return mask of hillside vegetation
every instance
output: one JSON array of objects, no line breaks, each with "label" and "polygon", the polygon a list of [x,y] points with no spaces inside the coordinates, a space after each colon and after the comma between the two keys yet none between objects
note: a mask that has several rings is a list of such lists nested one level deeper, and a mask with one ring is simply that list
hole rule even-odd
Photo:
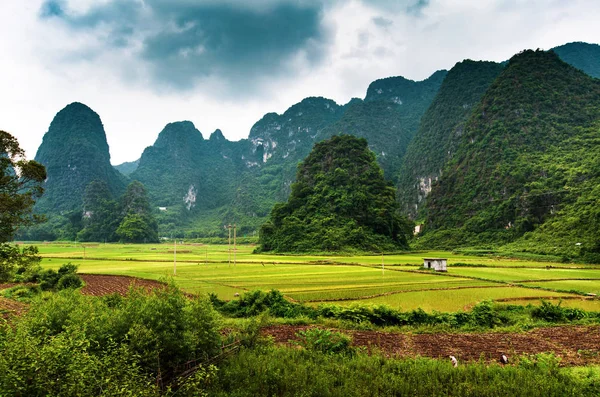
[{"label": "hillside vegetation", "polygon": [[407,151],[397,175],[398,181],[398,195],[403,211],[412,217],[416,218],[431,188],[432,182],[438,179],[445,164],[455,153],[460,142],[466,122],[488,88],[502,70],[503,65],[492,62],[479,62],[466,60],[457,64],[449,71],[440,88],[434,100],[422,118],[419,129],[408,147]]},{"label": "hillside vegetation", "polygon": [[[434,184],[427,206],[427,234],[419,244],[443,246],[472,245],[484,244],[497,245],[514,241],[526,234],[535,231],[531,239],[546,230],[544,241],[549,244],[573,245],[578,242],[584,242],[584,249],[592,249],[598,236],[597,222],[593,221],[597,205],[594,193],[599,181],[598,177],[600,102],[600,82],[561,61],[553,52],[527,51],[515,56],[486,93],[467,123],[456,155],[448,162],[438,183]],[[576,241],[569,241],[574,235],[578,236]]]},{"label": "hillside vegetation", "polygon": [[293,252],[361,250],[377,251],[407,248],[407,237],[412,232],[409,223],[400,216],[393,186],[383,178],[383,173],[376,161],[374,153],[369,150],[366,139],[345,135],[333,137],[329,140],[316,144],[309,156],[299,165],[296,180],[292,187],[292,192],[286,204],[278,204],[273,208],[269,221],[262,226],[260,232],[260,251]]}]

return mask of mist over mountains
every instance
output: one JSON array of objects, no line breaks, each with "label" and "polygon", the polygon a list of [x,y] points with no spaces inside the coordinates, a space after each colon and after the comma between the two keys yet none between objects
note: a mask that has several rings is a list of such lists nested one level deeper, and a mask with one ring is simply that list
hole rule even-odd
[{"label": "mist over mountains", "polygon": [[[116,197],[131,179],[145,184],[158,218],[160,236],[200,237],[227,235],[223,225],[236,222],[242,235],[253,235],[265,220],[274,204],[287,198],[299,163],[307,156],[315,143],[341,133],[365,138],[388,179],[396,185],[403,213],[414,219],[424,220],[430,244],[441,244],[434,236],[444,230],[461,230],[466,237],[454,244],[469,244],[473,235],[489,236],[476,239],[480,243],[502,234],[502,242],[510,243],[533,231],[577,201],[576,194],[565,202],[560,194],[545,203],[550,210],[536,211],[537,206],[517,204],[524,194],[579,188],[578,181],[592,181],[596,172],[590,163],[563,161],[560,170],[533,168],[523,171],[531,161],[541,165],[545,154],[562,148],[557,160],[582,150],[584,135],[588,161],[597,149],[596,138],[600,116],[596,87],[600,73],[600,46],[586,43],[571,43],[556,48],[554,52],[523,52],[504,64],[464,60],[448,71],[437,71],[424,81],[416,82],[400,77],[383,78],[370,84],[364,99],[354,99],[342,106],[327,98],[309,97],[292,106],[284,114],[267,113],[253,126],[247,139],[231,143],[217,129],[206,140],[190,121],[173,122],[164,127],[153,145],[145,149],[138,161],[111,168],[109,150],[100,117],[84,104],[74,103],[61,110],[52,122],[35,158],[48,168],[46,192],[36,209],[48,215],[50,223],[26,231],[22,237],[73,238],[73,222],[68,219],[76,216],[85,187],[94,180],[104,180]],[[556,172],[582,174],[575,178],[554,178]],[[489,230],[505,231],[490,236]],[[524,171],[528,177],[516,176]]]}]

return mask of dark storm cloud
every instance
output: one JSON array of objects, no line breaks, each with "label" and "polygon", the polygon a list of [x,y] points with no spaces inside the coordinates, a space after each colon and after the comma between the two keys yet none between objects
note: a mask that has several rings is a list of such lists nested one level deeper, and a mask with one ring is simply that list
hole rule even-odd
[{"label": "dark storm cloud", "polygon": [[301,51],[308,63],[316,63],[321,59],[328,36],[321,23],[324,3],[320,2],[257,1],[258,6],[240,5],[225,1],[147,0],[143,2],[128,0],[113,0],[93,7],[83,13],[72,13],[64,2],[59,0],[46,0],[40,11],[41,19],[58,18],[71,30],[100,31],[99,36],[109,49],[113,48],[132,47],[139,58],[149,64],[151,72],[158,82],[179,88],[191,88],[197,78],[216,77],[224,81],[236,84],[253,81],[253,78],[283,73],[290,58]]}]

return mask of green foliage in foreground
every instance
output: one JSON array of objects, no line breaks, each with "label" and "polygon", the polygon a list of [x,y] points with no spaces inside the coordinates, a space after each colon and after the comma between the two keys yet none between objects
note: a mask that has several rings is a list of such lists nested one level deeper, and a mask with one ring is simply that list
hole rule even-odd
[{"label": "green foliage in foreground", "polygon": [[[454,369],[448,360],[416,359],[391,359],[379,354],[367,355],[351,345],[351,338],[338,332],[314,329],[298,333],[300,349],[276,348],[260,338],[260,322],[254,319],[239,338],[239,350],[232,350],[226,356],[216,356],[222,349],[218,330],[219,318],[207,299],[191,300],[170,284],[165,289],[148,294],[140,290],[131,290],[128,296],[87,297],[72,291],[62,291],[33,301],[28,312],[8,325],[0,323],[0,394],[20,396],[126,395],[145,396],[381,396],[386,395],[443,396],[549,395],[564,396],[596,396],[600,391],[599,375],[590,368],[587,374],[574,375],[570,370],[558,368],[559,361],[553,355],[514,358],[513,365],[503,367],[481,363],[461,364]],[[475,309],[473,316],[483,323],[490,321],[488,307]],[[538,314],[555,318],[558,309],[545,307]],[[274,292],[269,300],[279,301]]]},{"label": "green foliage in foreground", "polygon": [[38,269],[41,258],[38,254],[38,248],[34,246],[27,246],[20,249],[19,246],[6,243],[0,243],[0,282],[12,281],[16,275],[20,275],[29,272],[33,269]]},{"label": "green foliage in foreground", "polygon": [[209,297],[216,309],[226,316],[237,318],[248,318],[266,312],[273,317],[290,319],[304,317],[314,320],[318,318],[339,320],[357,325],[382,327],[391,326],[440,326],[458,329],[486,329],[504,326],[531,324],[537,322],[556,324],[563,324],[578,321],[592,323],[600,323],[600,313],[590,312],[575,308],[562,307],[560,302],[556,305],[545,301],[541,307],[497,305],[487,300],[476,305],[468,312],[442,313],[436,312],[428,313],[421,309],[406,311],[399,311],[384,305],[372,306],[372,307],[357,305],[346,307],[330,304],[313,307],[287,301],[280,291],[273,290],[268,292],[257,290],[243,294],[240,298],[227,302],[220,300],[214,294]]},{"label": "green foliage in foreground", "polygon": [[12,326],[0,327],[0,394],[33,396],[42,395],[156,395],[159,388],[165,390],[174,385],[179,375],[215,356],[221,350],[217,314],[206,299],[190,299],[172,285],[149,294],[139,290],[131,290],[126,299],[116,295],[100,298],[83,296],[77,292],[65,291],[34,301],[27,313]]},{"label": "green foliage in foreground", "polygon": [[370,151],[366,139],[343,135],[316,144],[310,154],[298,167],[297,176],[287,203],[275,205],[271,213],[270,220],[261,227],[259,242],[261,251],[290,252],[316,252],[360,250],[377,252],[404,249],[408,247],[407,241],[412,232],[410,223],[400,215],[394,187],[384,179],[383,172],[377,163],[374,153]]},{"label": "green foliage in foreground", "polygon": [[597,396],[600,391],[600,384],[597,376],[578,378],[559,368],[558,361],[552,356],[543,355],[524,361],[518,366],[487,365],[482,363],[462,365],[454,369],[449,360],[415,359],[387,359],[379,355],[340,355],[324,354],[310,350],[303,350],[269,347],[260,349],[244,350],[224,363],[219,370],[219,375],[209,391],[210,395],[221,396],[416,396],[584,396]]}]

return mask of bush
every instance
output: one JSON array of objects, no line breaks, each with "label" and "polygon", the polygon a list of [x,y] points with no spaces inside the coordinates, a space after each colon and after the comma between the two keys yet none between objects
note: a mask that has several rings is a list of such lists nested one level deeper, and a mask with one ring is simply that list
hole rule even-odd
[{"label": "bush", "polygon": [[40,282],[40,286],[44,291],[55,290],[60,290],[68,288],[78,288],[82,286],[84,282],[75,274],[79,266],[69,263],[63,265],[59,268],[58,272],[51,269],[47,269],[40,272],[36,277]]},{"label": "bush", "polygon": [[0,282],[13,281],[16,275],[26,273],[32,269],[38,269],[41,258],[38,255],[38,248],[33,246],[25,247],[21,250],[20,250],[18,245],[14,245],[6,243],[0,243]]},{"label": "bush", "polygon": [[554,323],[579,320],[587,317],[588,313],[580,309],[574,308],[563,308],[561,305],[562,301],[555,305],[547,301],[543,300],[540,306],[534,308],[532,312],[532,317],[538,319]]},{"label": "bush", "polygon": [[311,328],[304,331],[297,332],[296,335],[300,339],[296,343],[309,351],[327,354],[354,354],[354,350],[351,345],[351,338],[348,336],[339,332],[334,332],[329,330],[317,328]]},{"label": "bush", "polygon": [[84,284],[80,277],[73,273],[69,273],[62,276],[58,281],[56,285],[56,290],[70,289],[74,289],[79,288]]},{"label": "bush", "polygon": [[[191,368],[199,367],[220,352],[221,342],[218,316],[207,299],[199,298],[191,300],[172,284],[166,288],[149,293],[133,289],[123,299],[90,297],[71,290],[64,290],[33,301],[29,310],[16,324],[15,329],[7,327],[4,335],[6,342],[0,337],[0,390],[10,395],[7,390],[17,390],[16,395],[92,395],[99,394],[97,385],[114,377],[117,386],[131,381],[142,395],[147,385],[149,394],[154,389],[148,385],[147,380],[166,389],[177,384],[177,377]],[[41,373],[39,380],[41,386],[51,380],[60,382],[74,382],[73,389],[66,389],[67,385],[45,385],[49,390],[45,393],[39,392],[43,387],[38,385],[38,375],[34,374],[37,367]],[[82,393],[83,385],[88,385],[91,391]],[[18,358],[19,345],[23,350]],[[2,388],[9,383],[13,388]],[[114,362],[115,368],[109,365]]]}]

